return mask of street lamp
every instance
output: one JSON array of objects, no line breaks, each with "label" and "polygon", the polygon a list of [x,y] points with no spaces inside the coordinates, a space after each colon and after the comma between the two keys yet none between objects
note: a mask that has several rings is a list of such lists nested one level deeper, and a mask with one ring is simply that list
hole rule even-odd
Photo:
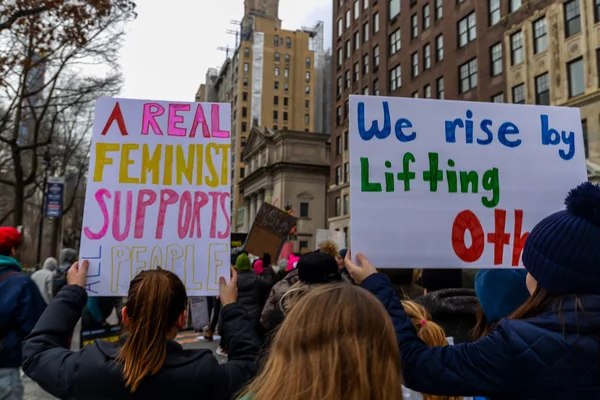
[{"label": "street lamp", "polygon": [[50,155],[48,150],[46,149],[42,160],[43,172],[44,176],[42,190],[42,197],[40,207],[40,219],[38,229],[37,254],[36,261],[37,259],[37,267],[39,268],[41,261],[41,254],[43,231],[45,215],[45,205],[47,186],[48,175],[50,170],[51,164],[51,160]]}]

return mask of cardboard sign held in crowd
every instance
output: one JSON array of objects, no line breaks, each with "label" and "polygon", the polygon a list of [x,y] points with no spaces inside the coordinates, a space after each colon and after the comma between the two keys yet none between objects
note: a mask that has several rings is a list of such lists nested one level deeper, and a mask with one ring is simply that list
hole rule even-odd
[{"label": "cardboard sign held in crowd", "polygon": [[554,212],[564,209],[564,200],[570,189],[587,180],[584,148],[579,109],[573,108],[365,96],[350,96],[351,239],[353,254],[364,253],[375,266],[382,268],[508,268],[522,266],[521,253],[528,233],[541,219]]},{"label": "cardboard sign held in crowd", "polygon": [[266,253],[271,255],[272,260],[277,260],[283,244],[293,228],[296,224],[296,217],[268,203],[263,203],[254,220],[244,248],[247,252],[256,256],[261,257]]},{"label": "cardboard sign held in crowd", "polygon": [[326,241],[330,241],[334,242],[339,250],[346,248],[346,236],[344,232],[332,230],[321,229],[317,229],[316,234],[316,243],[318,248],[322,242]]},{"label": "cardboard sign held in crowd", "polygon": [[214,295],[218,293],[219,276],[229,276],[230,252],[230,104],[168,102],[102,98],[97,101],[83,222],[81,249],[81,258],[90,261],[87,289],[90,295],[106,296],[125,295],[131,280],[141,271],[160,267],[178,274],[186,286],[189,295]]}]

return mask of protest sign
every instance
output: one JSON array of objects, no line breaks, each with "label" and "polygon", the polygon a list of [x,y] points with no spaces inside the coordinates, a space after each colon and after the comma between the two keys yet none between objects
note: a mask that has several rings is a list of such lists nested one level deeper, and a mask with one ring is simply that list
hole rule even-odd
[{"label": "protest sign", "polygon": [[58,218],[62,217],[63,208],[63,204],[64,190],[65,182],[64,177],[50,177],[47,179],[46,192],[45,214],[47,218],[48,217]]},{"label": "protest sign", "polygon": [[208,305],[207,298],[203,296],[192,296],[194,297],[189,297],[191,309],[191,316],[193,329],[198,332],[202,330],[203,327],[209,324],[210,318],[208,309]]},{"label": "protest sign", "polygon": [[261,257],[266,253],[271,255],[272,260],[277,260],[282,247],[290,232],[296,224],[296,217],[287,212],[267,203],[263,203],[255,218],[248,236],[244,249],[249,253]]},{"label": "protest sign", "polygon": [[229,277],[230,257],[230,123],[230,104],[190,103],[103,98],[97,100],[83,222],[81,249],[81,258],[89,260],[90,266],[86,289],[90,295],[106,296],[125,295],[131,279],[143,270],[160,267],[178,274],[184,283],[189,296],[218,294],[218,281],[220,276]]},{"label": "protest sign", "polygon": [[365,96],[350,96],[351,241],[353,254],[364,253],[376,267],[385,268],[508,268],[520,266],[521,254],[526,237],[535,224],[548,215],[564,208],[563,202],[569,190],[587,179],[579,109],[573,108]]},{"label": "protest sign", "polygon": [[316,234],[316,244],[318,248],[322,242],[326,241],[330,241],[334,242],[339,250],[346,248],[346,236],[344,232],[332,230],[321,229],[317,229]]}]

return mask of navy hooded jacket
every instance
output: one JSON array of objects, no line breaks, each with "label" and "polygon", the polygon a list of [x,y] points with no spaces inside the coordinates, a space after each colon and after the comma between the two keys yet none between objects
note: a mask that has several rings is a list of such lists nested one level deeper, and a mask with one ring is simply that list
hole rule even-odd
[{"label": "navy hooded jacket", "polygon": [[576,299],[569,295],[563,298],[561,315],[550,309],[533,318],[521,320],[502,320],[491,334],[473,343],[442,347],[428,347],[418,336],[410,319],[406,314],[388,278],[382,274],[375,274],[365,279],[362,286],[376,296],[384,305],[393,321],[400,349],[405,386],[415,391],[437,395],[470,396],[476,395],[489,397],[495,400],[508,399],[514,400],[525,399],[600,399],[600,296],[591,295],[580,297],[585,312],[575,313]]}]

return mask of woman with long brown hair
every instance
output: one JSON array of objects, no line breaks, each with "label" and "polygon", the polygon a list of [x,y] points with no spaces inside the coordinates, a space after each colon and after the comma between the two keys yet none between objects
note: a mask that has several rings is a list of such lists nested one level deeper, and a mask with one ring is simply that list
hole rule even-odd
[{"label": "woman with long brown hair", "polygon": [[119,344],[99,340],[77,352],[71,352],[66,347],[69,336],[78,320],[87,298],[85,287],[88,266],[85,260],[80,267],[77,262],[68,270],[68,283],[50,304],[25,342],[23,348],[24,359],[23,370],[46,391],[59,398],[94,400],[107,399],[230,399],[256,372],[255,362],[259,347],[258,338],[245,310],[237,303],[237,274],[232,270],[233,275],[228,285],[222,277],[220,281],[221,318],[231,335],[229,339],[229,363],[220,366],[210,350],[185,350],[174,339],[186,320],[186,291],[183,282],[173,273],[163,269],[149,270],[140,273],[131,282],[126,304],[122,311],[123,323],[128,333]]},{"label": "woman with long brown hair", "polygon": [[315,288],[305,295],[292,309],[275,336],[268,357],[261,373],[249,386],[239,398],[246,400],[306,399],[331,400],[402,400],[398,347],[392,323],[384,308],[375,297],[363,289],[347,283],[335,283]]},{"label": "woman with long brown hair", "polygon": [[397,338],[401,350],[404,382],[407,387],[420,392],[454,395],[478,395],[496,399],[545,399],[598,399],[600,392],[600,186],[587,182],[569,192],[565,202],[566,209],[550,215],[537,224],[526,239],[522,259],[527,272],[526,284],[531,296],[507,319],[502,319],[489,334],[476,342],[442,347],[429,347],[417,336],[412,322],[407,315],[389,283],[362,255],[358,255],[359,267],[347,256],[346,264],[354,279],[378,297],[386,306],[395,325]]}]

